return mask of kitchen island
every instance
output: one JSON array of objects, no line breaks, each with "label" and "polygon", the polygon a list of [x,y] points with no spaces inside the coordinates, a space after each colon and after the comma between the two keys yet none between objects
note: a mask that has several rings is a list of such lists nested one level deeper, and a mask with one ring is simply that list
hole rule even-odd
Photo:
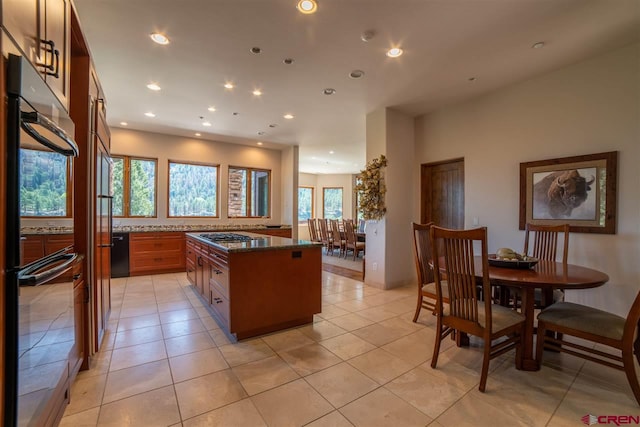
[{"label": "kitchen island", "polygon": [[321,244],[302,240],[244,232],[240,233],[186,233],[186,258],[187,276],[197,292],[202,296],[212,309],[212,313],[220,326],[231,338],[242,339],[312,322],[313,315],[321,311]]}]

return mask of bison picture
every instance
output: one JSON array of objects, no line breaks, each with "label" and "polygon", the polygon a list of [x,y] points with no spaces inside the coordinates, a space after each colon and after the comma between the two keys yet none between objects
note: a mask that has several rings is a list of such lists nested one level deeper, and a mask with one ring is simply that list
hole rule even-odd
[{"label": "bison picture", "polygon": [[[533,218],[538,219],[561,219],[565,218],[582,219],[595,219],[595,199],[590,204],[593,209],[588,209],[587,213],[572,216],[572,212],[586,201],[591,190],[591,185],[595,180],[593,174],[588,181],[585,177],[581,176],[578,170],[575,169],[571,170],[557,171],[549,173],[540,180],[534,184],[533,193]],[[594,173],[596,169],[592,169]]]}]

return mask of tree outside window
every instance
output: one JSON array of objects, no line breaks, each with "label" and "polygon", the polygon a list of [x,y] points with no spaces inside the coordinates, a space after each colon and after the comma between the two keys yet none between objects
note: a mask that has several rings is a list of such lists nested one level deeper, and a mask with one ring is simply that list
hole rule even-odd
[{"label": "tree outside window", "polygon": [[343,213],[343,187],[324,187],[323,190],[323,217],[326,219],[342,219]]},{"label": "tree outside window", "polygon": [[68,184],[70,163],[66,156],[53,152],[28,149],[20,149],[19,169],[20,189],[20,215],[26,217],[69,217],[71,199],[68,196]]},{"label": "tree outside window", "polygon": [[169,186],[168,217],[218,217],[217,203],[218,165],[211,165],[184,163],[169,161]]},{"label": "tree outside window", "polygon": [[313,218],[314,214],[313,204],[314,196],[314,187],[309,187],[299,186],[298,191],[298,223],[306,223],[308,219]]},{"label": "tree outside window", "polygon": [[112,177],[113,189],[113,217],[156,217],[157,159],[136,158],[125,156],[113,156],[113,163]]},{"label": "tree outside window", "polygon": [[228,217],[270,217],[270,171],[256,169],[236,167],[229,167],[228,196]]}]

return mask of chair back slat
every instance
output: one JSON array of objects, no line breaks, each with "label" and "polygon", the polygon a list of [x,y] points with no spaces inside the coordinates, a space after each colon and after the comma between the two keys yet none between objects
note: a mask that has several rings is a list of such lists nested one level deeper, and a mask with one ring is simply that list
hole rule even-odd
[{"label": "chair back slat", "polygon": [[342,239],[339,227],[339,221],[337,220],[330,220],[331,231],[331,235],[335,245],[338,246],[343,239]]},{"label": "chair back slat", "polygon": [[549,226],[543,225],[536,225],[527,223],[525,230],[525,240],[524,253],[529,255],[529,243],[532,239],[533,247],[531,250],[531,256],[535,257],[542,260],[556,261],[558,253],[558,238],[560,233],[563,233],[563,247],[562,262],[567,264],[568,253],[569,231],[569,225],[565,224]]},{"label": "chair back slat", "polygon": [[418,280],[421,286],[430,283],[434,281],[432,262],[431,245],[429,235],[429,230],[433,223],[431,222],[426,224],[421,224],[413,223],[414,251],[414,258],[418,275]]},{"label": "chair back slat", "polygon": [[477,281],[475,274],[474,254],[474,243],[480,243],[482,252],[483,266],[482,295],[490,295],[490,286],[488,278],[488,264],[486,240],[486,228],[482,228],[470,230],[451,230],[433,226],[430,232],[433,259],[438,261],[440,269],[433,269],[437,284],[442,283],[445,275],[449,293],[449,315],[474,323],[491,331],[491,298],[485,298],[484,308],[485,312],[485,325],[479,325]]}]

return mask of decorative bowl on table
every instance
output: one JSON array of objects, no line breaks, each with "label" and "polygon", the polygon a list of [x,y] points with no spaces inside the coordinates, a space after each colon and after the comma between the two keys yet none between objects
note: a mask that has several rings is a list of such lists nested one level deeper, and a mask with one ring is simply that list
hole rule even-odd
[{"label": "decorative bowl on table", "polygon": [[525,256],[523,259],[513,259],[499,258],[494,254],[489,254],[488,259],[489,265],[497,267],[505,268],[520,269],[529,269],[536,265],[539,261],[537,258]]}]

